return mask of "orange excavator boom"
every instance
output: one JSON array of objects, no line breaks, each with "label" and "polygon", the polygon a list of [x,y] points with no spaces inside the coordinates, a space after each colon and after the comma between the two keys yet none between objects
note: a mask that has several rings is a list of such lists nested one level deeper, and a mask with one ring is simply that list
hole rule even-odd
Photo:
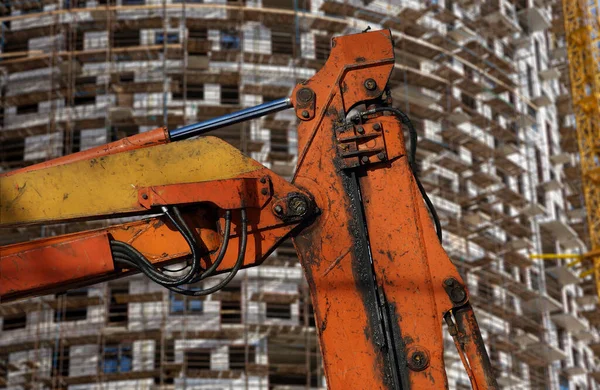
[{"label": "orange excavator boom", "polygon": [[[453,338],[474,389],[498,389],[464,282],[442,247],[438,217],[415,173],[416,131],[404,113],[393,107],[388,83],[395,61],[391,32],[384,30],[333,38],[330,59],[314,77],[296,86],[290,97],[175,130],[160,129],[0,176],[0,227],[111,218],[144,216],[105,228],[0,247],[0,303],[117,278],[139,272],[172,291],[193,296],[211,294],[228,283],[241,268],[259,265],[284,239],[292,238],[309,285],[329,389],[423,389],[448,388],[443,355],[443,322]],[[291,183],[215,137],[194,137],[227,125],[272,113],[292,107],[299,120],[297,168]],[[184,261],[186,268],[178,274],[166,274],[163,267]],[[203,283],[208,276],[215,276],[216,283]],[[407,147],[404,138],[405,129],[411,137]]]}]

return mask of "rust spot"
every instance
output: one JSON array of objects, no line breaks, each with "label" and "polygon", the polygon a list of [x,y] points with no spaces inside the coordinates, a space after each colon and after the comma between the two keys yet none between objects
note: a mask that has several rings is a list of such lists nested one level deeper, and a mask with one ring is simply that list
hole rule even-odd
[{"label": "rust spot", "polygon": [[357,57],[355,60],[355,62],[359,63],[366,62],[366,61],[365,57]]},{"label": "rust spot", "polygon": [[328,108],[326,112],[328,116],[336,117],[338,116],[338,112],[336,108],[337,107],[332,106]]},{"label": "rust spot", "polygon": [[341,261],[350,251],[350,248],[348,248],[348,249],[334,260],[331,264],[325,271],[323,275],[325,276],[331,272]]},{"label": "rust spot", "polygon": [[382,90],[379,88],[377,88],[371,91],[369,90],[364,91],[369,98],[373,99],[378,97],[382,94]]},{"label": "rust spot", "polygon": [[158,220],[154,223],[152,227],[155,229],[157,229],[163,226],[164,225],[164,221],[163,221],[159,219],[160,220]]},{"label": "rust spot", "polygon": [[63,200],[66,200],[69,196],[69,194],[68,193],[64,193],[63,196]]},{"label": "rust spot", "polygon": [[327,326],[327,322],[329,313],[331,306],[331,304],[327,298],[326,301],[326,306],[325,313],[323,316],[323,318],[320,327],[320,332],[322,333],[326,330]]}]

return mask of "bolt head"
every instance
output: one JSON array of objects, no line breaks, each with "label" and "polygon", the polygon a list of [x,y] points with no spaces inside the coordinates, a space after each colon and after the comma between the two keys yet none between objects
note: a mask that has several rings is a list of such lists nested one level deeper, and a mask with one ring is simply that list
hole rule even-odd
[{"label": "bolt head", "polygon": [[309,88],[301,88],[297,93],[297,97],[298,101],[305,103],[307,103],[314,99],[314,92]]},{"label": "bolt head", "polygon": [[466,293],[463,288],[459,287],[456,287],[451,290],[450,295],[451,300],[455,303],[459,303],[463,302],[466,298]]},{"label": "bolt head", "polygon": [[148,195],[145,193],[143,194],[142,195],[142,199],[147,200],[148,199]]},{"label": "bolt head", "polygon": [[450,287],[453,285],[455,281],[454,278],[449,278],[444,281],[445,286]]},{"label": "bolt head", "polygon": [[358,126],[356,129],[357,133],[362,134],[366,133],[365,132],[364,128],[362,126]]},{"label": "bolt head", "polygon": [[260,183],[265,184],[267,180],[266,177],[263,177],[260,179]]},{"label": "bolt head", "polygon": [[307,205],[303,204],[296,207],[296,212],[301,215],[305,213],[306,211],[306,206]]},{"label": "bolt head", "polygon": [[362,156],[361,160],[363,164],[369,163],[370,160],[368,156]]},{"label": "bolt head", "polygon": [[261,189],[261,193],[262,195],[266,195],[268,194],[268,190],[266,188],[262,188],[264,189]]},{"label": "bolt head", "polygon": [[308,207],[306,201],[303,199],[299,197],[295,197],[290,200],[290,201],[288,205],[289,209],[293,212],[294,215],[304,215],[306,212]]},{"label": "bolt head", "polygon": [[283,209],[281,205],[276,205],[274,208],[275,213],[280,214],[284,213],[283,212]]},{"label": "bolt head", "polygon": [[377,131],[378,131],[382,128],[381,127],[379,123],[375,123],[373,126],[373,129]]},{"label": "bolt head", "polygon": [[386,154],[383,152],[381,152],[377,154],[378,159],[381,161],[385,161],[386,159]]},{"label": "bolt head", "polygon": [[308,118],[310,117],[310,113],[306,110],[303,110],[301,114],[303,118],[307,119]]},{"label": "bolt head", "polygon": [[377,88],[377,84],[374,79],[370,78],[364,82],[364,84],[365,88],[370,91],[372,91],[376,89]]},{"label": "bolt head", "polygon": [[417,366],[421,366],[425,359],[424,355],[423,353],[419,351],[414,353],[411,358],[413,363]]},{"label": "bolt head", "polygon": [[428,355],[424,350],[418,349],[412,352],[409,359],[408,364],[410,368],[414,371],[420,371],[425,369],[429,364],[429,360]]}]

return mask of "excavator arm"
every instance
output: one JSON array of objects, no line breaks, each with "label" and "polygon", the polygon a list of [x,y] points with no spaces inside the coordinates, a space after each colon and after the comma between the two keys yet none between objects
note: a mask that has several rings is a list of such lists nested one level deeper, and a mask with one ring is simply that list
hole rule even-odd
[{"label": "excavator arm", "polygon": [[[241,268],[259,265],[285,238],[292,237],[310,288],[328,385],[332,389],[428,389],[448,387],[443,358],[442,324],[446,322],[475,390],[497,388],[464,282],[441,246],[441,232],[435,211],[413,171],[417,134],[405,114],[393,108],[387,84],[395,62],[391,32],[385,30],[334,38],[328,62],[314,77],[296,86],[290,97],[175,130],[160,129],[0,176],[0,227],[139,216],[146,217],[100,229],[0,247],[0,302],[50,293],[141,272],[164,287],[188,295],[210,294],[229,282]],[[292,107],[299,119],[297,168],[291,184],[218,138],[206,137],[187,139],[227,125],[272,113]],[[165,265],[186,262],[187,268],[176,275],[165,273]],[[195,288],[203,279],[222,273],[210,287]],[[411,142],[405,146],[403,130],[408,130]]]}]

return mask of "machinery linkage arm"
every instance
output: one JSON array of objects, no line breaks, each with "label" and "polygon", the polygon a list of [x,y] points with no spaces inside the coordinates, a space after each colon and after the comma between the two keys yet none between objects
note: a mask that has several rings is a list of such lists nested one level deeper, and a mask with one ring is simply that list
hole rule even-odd
[{"label": "machinery linkage arm", "polygon": [[[334,38],[328,62],[314,77],[296,86],[290,97],[175,130],[158,129],[97,148],[0,175],[0,227],[143,215],[144,219],[116,224],[106,228],[0,247],[0,302],[39,295],[141,272],[160,285],[186,295],[204,295],[216,291],[233,278],[239,269],[260,264],[285,238],[292,237],[310,289],[328,384],[330,389],[427,389],[448,387],[443,358],[442,322],[447,324],[474,389],[497,388],[464,282],[441,246],[441,233],[434,209],[414,173],[416,133],[408,117],[393,107],[387,84],[395,62],[391,32],[384,30]],[[207,137],[184,140],[220,127],[274,113],[292,107],[299,120],[297,168],[291,183],[217,138]],[[208,276],[226,274],[204,289],[193,288]],[[184,261],[186,268],[172,275],[163,267]],[[410,130],[410,149],[404,143],[403,128]]]}]

